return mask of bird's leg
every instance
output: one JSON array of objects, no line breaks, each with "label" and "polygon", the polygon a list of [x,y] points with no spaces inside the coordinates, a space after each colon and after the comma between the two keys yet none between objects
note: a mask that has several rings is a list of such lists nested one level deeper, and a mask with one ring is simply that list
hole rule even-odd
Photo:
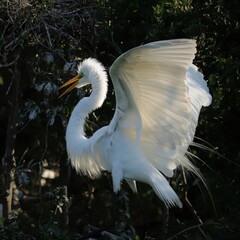
[{"label": "bird's leg", "polygon": [[118,193],[116,193],[114,192],[112,196],[113,196],[113,202],[112,217],[112,226],[115,226],[116,223],[118,218],[118,208],[119,210],[118,201]]},{"label": "bird's leg", "polygon": [[137,197],[140,208],[140,211],[142,215],[143,219],[143,224],[140,231],[141,238],[144,239],[148,228],[149,228],[150,224],[150,221],[148,216],[145,210],[146,208],[143,203],[140,197],[139,196],[138,194]]},{"label": "bird's leg", "polygon": [[121,219],[121,212],[123,211],[122,208],[122,195],[123,195],[121,191],[121,190],[117,192],[113,192],[112,199],[113,204],[112,213],[112,220],[111,227],[113,227],[118,224],[121,220],[120,217]]},{"label": "bird's leg", "polygon": [[117,161],[113,163],[112,172],[113,189],[116,194],[119,190],[120,192],[121,182],[123,178],[123,172],[121,164],[120,165]]},{"label": "bird's leg", "polygon": [[121,188],[121,189],[116,196],[116,198],[115,207],[115,231],[117,234],[115,235],[122,235],[124,232],[124,235],[131,237],[136,236],[136,232],[134,227],[132,225],[131,220],[131,216],[129,206],[129,201],[128,192],[123,188]]},{"label": "bird's leg", "polygon": [[117,207],[118,201],[118,194],[120,190],[121,184],[121,182],[123,178],[123,171],[120,165],[118,162],[114,162],[112,169],[112,174],[113,188],[114,192],[113,199],[113,223],[115,223],[117,218],[117,213],[118,205]]},{"label": "bird's leg", "polygon": [[168,230],[169,218],[169,208],[165,203],[163,207],[162,225],[162,229],[160,234],[162,237],[163,240],[166,236]]}]

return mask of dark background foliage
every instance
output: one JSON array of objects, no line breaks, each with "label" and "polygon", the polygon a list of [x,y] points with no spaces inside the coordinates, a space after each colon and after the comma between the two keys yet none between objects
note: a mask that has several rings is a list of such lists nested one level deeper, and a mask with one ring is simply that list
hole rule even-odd
[{"label": "dark background foliage", "polygon": [[[236,0],[180,0],[135,0],[131,1],[121,0],[112,1],[90,0],[81,1],[65,0],[47,0],[37,1],[25,0],[15,1],[1,0],[0,5],[0,150],[1,157],[0,174],[0,199],[3,206],[3,217],[0,221],[0,239],[7,239],[115,239],[240,239],[239,153],[240,91],[240,50],[239,46],[240,32],[240,3]],[[131,48],[147,42],[174,38],[193,38],[197,40],[197,53],[194,62],[203,73],[208,83],[213,99],[212,106],[202,110],[195,141],[204,145],[206,149],[193,148],[190,150],[201,159],[194,160],[206,181],[207,188],[195,177],[179,169],[171,182],[173,186],[180,185],[176,190],[184,203],[183,209],[166,209],[148,186],[139,183],[139,197],[133,194],[125,183],[114,201],[110,174],[104,173],[100,179],[92,180],[76,174],[68,164],[64,136],[67,122],[73,108],[80,98],[90,93],[90,89],[76,90],[63,99],[58,99],[58,87],[76,73],[76,63],[87,57],[94,57],[100,60],[107,69],[120,54]],[[110,81],[108,95],[103,107],[90,115],[86,122],[86,132],[89,137],[97,129],[109,123],[113,115],[115,103],[113,88]]]}]

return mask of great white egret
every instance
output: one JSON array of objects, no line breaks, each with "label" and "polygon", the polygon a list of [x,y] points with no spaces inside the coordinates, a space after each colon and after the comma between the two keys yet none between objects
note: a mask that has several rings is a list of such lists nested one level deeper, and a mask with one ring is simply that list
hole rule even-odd
[{"label": "great white egret", "polygon": [[165,177],[172,177],[174,170],[180,165],[192,171],[198,172],[187,156],[187,151],[190,144],[192,144],[201,107],[211,105],[211,95],[202,74],[198,70],[196,66],[192,64],[196,50],[195,40],[183,39],[153,42],[131,49],[116,59],[110,69],[110,74],[114,87],[116,99],[116,109],[110,124],[96,131],[92,137],[86,139],[84,131],[84,122],[89,113],[102,106],[107,94],[107,85],[108,80],[106,71],[102,64],[95,59],[89,58],[85,60],[78,66],[78,75],[61,86],[62,87],[70,86],[61,96],[75,88],[80,88],[91,83],[92,89],[91,95],[80,100],[73,110],[67,127],[66,136],[67,151],[72,165],[76,171],[93,178],[99,176],[102,170],[106,170],[112,173],[113,188],[114,192],[120,191],[121,181],[125,179],[133,191],[137,193],[136,181],[147,183],[152,187],[157,195],[168,206],[182,206],[180,199],[171,187]]}]

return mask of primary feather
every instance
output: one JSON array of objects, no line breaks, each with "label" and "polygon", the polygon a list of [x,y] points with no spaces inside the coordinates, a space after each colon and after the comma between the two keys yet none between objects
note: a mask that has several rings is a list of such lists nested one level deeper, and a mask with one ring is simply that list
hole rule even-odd
[{"label": "primary feather", "polygon": [[196,171],[193,165],[186,156],[187,150],[193,140],[201,107],[211,104],[211,96],[202,75],[192,63],[196,50],[195,40],[181,39],[149,43],[130,50],[118,58],[111,67],[110,74],[113,83],[116,96],[116,108],[114,116],[109,125],[97,131],[91,138],[87,139],[83,130],[84,120],[91,111],[101,106],[106,96],[107,90],[107,78],[106,73],[102,65],[94,59],[86,59],[79,68],[82,77],[77,88],[90,83],[93,89],[90,97],[82,99],[74,109],[68,124],[66,136],[68,153],[72,164],[78,171],[93,177],[98,176],[103,169],[112,172],[114,192],[118,192],[122,180],[126,179],[132,189],[137,192],[135,180],[147,183],[152,187],[157,195],[168,205],[177,205],[181,208],[181,202],[164,176],[172,177],[174,169],[181,165],[192,171]]}]

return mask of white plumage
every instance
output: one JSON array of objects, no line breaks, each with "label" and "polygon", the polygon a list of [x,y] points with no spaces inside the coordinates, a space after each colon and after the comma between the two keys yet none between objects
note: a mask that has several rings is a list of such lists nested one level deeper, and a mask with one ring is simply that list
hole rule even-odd
[{"label": "white plumage", "polygon": [[192,64],[196,50],[195,40],[181,39],[155,42],[131,49],[119,57],[111,66],[110,75],[114,86],[116,98],[116,107],[114,116],[109,125],[100,129],[88,140],[85,136],[83,128],[85,119],[93,110],[102,106],[107,94],[107,75],[103,66],[95,59],[85,59],[79,67],[79,74],[74,78],[66,83],[61,87],[74,84],[61,95],[63,95],[76,87],[81,87],[87,84],[92,84],[92,92],[90,97],[81,99],[74,109],[70,118],[66,134],[67,149],[72,166],[80,173],[94,177],[98,176],[103,169],[112,173],[113,187],[115,192],[119,191],[122,179],[126,179],[133,191],[137,192],[136,181],[144,182],[150,185],[158,196],[169,206],[175,205],[182,206],[181,202],[164,176],[172,177],[174,169],[181,165],[196,172],[194,165],[190,162],[186,155],[188,147],[192,143],[201,107],[210,105],[211,99],[207,85],[197,67]]}]

